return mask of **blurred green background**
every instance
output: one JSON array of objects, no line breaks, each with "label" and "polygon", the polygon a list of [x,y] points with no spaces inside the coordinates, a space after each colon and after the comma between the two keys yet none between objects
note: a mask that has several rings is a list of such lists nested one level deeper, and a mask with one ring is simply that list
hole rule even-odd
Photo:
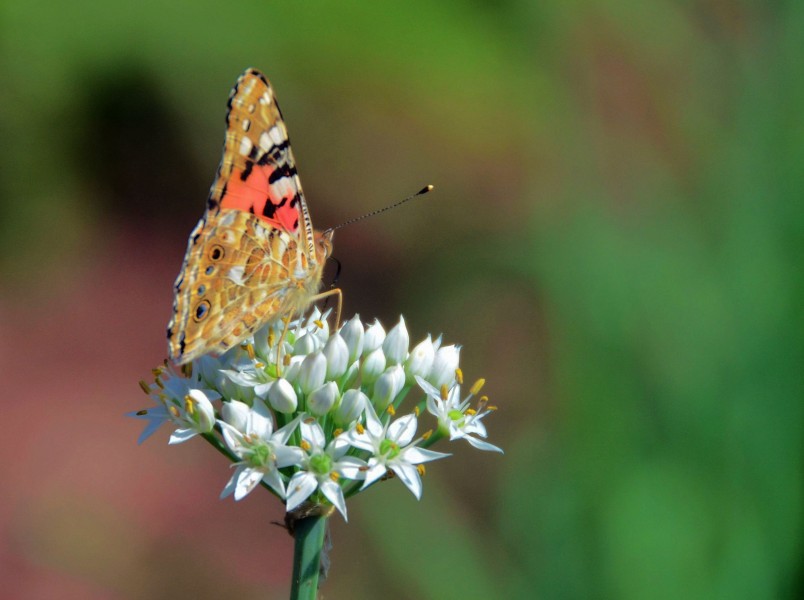
[{"label": "blurred green background", "polygon": [[492,0],[157,2],[0,1],[0,356],[4,363],[0,575],[8,598],[285,598],[289,590],[291,539],[269,521],[282,519],[281,507],[266,493],[236,503],[216,499],[229,474],[220,456],[202,442],[168,448],[166,430],[137,448],[140,425],[121,416],[149,404],[135,383],[165,357],[164,326],[170,315],[172,283],[219,160],[227,93],[244,67],[256,66],[271,78],[283,107],[314,222],[321,229],[397,200],[432,182],[436,193],[387,215],[337,231],[335,243],[347,313],[380,318],[390,327],[403,312],[415,342],[430,332],[462,345],[466,378],[487,377],[486,391],[500,410],[487,421],[492,442],[505,448],[504,457],[453,446],[455,457],[430,466],[421,503],[394,481],[350,501],[348,524],[333,518],[332,573],[323,590],[326,598],[617,598],[801,598],[804,594],[802,539],[804,402],[801,256],[804,243],[804,3],[727,0],[654,1]]}]

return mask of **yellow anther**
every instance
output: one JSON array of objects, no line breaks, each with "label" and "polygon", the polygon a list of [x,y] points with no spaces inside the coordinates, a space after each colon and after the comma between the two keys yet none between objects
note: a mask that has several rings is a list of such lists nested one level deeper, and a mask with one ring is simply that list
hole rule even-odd
[{"label": "yellow anther", "polygon": [[255,363],[255,367],[261,369],[265,368],[265,364],[259,361],[258,361],[256,362]]},{"label": "yellow anther", "polygon": [[336,428],[333,432],[333,437],[336,437],[342,434],[343,433],[343,429],[339,428]]},{"label": "yellow anther", "polygon": [[194,408],[195,402],[192,397],[188,393],[184,398],[185,411],[191,415],[195,412]]},{"label": "yellow anther", "polygon": [[488,396],[483,395],[479,400],[479,403],[482,404],[486,404],[489,400]]},{"label": "yellow anther", "polygon": [[440,389],[440,395],[442,400],[445,401],[448,399],[449,392],[448,388],[446,384],[442,384],[441,388]]},{"label": "yellow anther", "polygon": [[282,362],[283,362],[283,366],[289,366],[291,363],[291,356],[288,354],[284,354]]},{"label": "yellow anther", "polygon": [[269,347],[273,347],[275,342],[275,335],[272,329],[271,331],[269,331],[267,340],[268,344]]},{"label": "yellow anther", "polygon": [[180,413],[178,409],[174,405],[170,405],[168,409],[171,414],[174,418],[178,418],[180,417]]},{"label": "yellow anther", "polygon": [[495,405],[488,405],[487,407],[486,405],[486,410],[493,411],[499,410],[497,409],[499,408]]},{"label": "yellow anther", "polygon": [[396,412],[394,408],[393,405],[389,405],[386,410],[386,411],[389,415],[393,416],[397,413]]},{"label": "yellow anther", "polygon": [[357,432],[357,433],[362,435],[365,431],[365,430],[361,423],[357,423],[355,428]]},{"label": "yellow anther", "polygon": [[158,378],[162,375],[163,371],[163,367],[159,367],[153,368],[151,372],[155,378]]},{"label": "yellow anther", "polygon": [[470,390],[470,394],[474,395],[478,394],[480,390],[481,390],[485,383],[485,379],[481,378],[474,383],[474,384]]},{"label": "yellow anther", "polygon": [[140,388],[148,395],[150,394],[150,387],[144,380],[140,380],[139,383]]},{"label": "yellow anther", "polygon": [[300,444],[299,445],[303,450],[308,451],[310,450],[312,446],[306,440],[302,440]]},{"label": "yellow anther", "polygon": [[182,365],[181,370],[183,375],[188,378],[191,377],[192,373],[192,365],[188,363],[189,364],[186,364]]},{"label": "yellow anther", "polygon": [[248,342],[245,346],[245,349],[248,355],[251,360],[254,360],[256,356],[254,348],[252,344]]},{"label": "yellow anther", "polygon": [[458,384],[463,384],[463,374],[461,369],[460,368],[456,368],[455,373],[456,380]]},{"label": "yellow anther", "polygon": [[340,475],[336,472],[331,472],[329,475],[330,479],[335,482],[338,482]]},{"label": "yellow anther", "polygon": [[420,464],[416,467],[420,476],[424,476],[426,472],[426,470],[424,464]]},{"label": "yellow anther", "polygon": [[148,414],[148,410],[147,409],[143,409],[141,410],[136,412],[135,414],[138,416],[144,416]]},{"label": "yellow anther", "polygon": [[429,430],[422,435],[422,439],[426,440],[430,438],[432,436],[433,432],[432,428],[431,430]]},{"label": "yellow anther", "polygon": [[420,410],[418,406],[414,407],[414,413],[416,417],[419,417],[420,415]]},{"label": "yellow anther", "polygon": [[320,329],[324,329],[324,323],[320,320],[318,319],[313,321],[316,326]]},{"label": "yellow anther", "polygon": [[463,413],[470,416],[473,416],[478,413],[477,412],[475,409],[469,408]]},{"label": "yellow anther", "polygon": [[155,379],[155,383],[160,389],[164,389],[164,385],[161,380],[162,379]]}]

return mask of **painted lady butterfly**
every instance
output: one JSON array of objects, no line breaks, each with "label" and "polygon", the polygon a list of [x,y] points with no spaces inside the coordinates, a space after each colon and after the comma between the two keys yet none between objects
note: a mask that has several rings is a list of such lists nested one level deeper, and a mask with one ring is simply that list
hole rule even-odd
[{"label": "painted lady butterfly", "polygon": [[270,83],[263,74],[254,69],[247,69],[237,81],[229,96],[223,156],[210,192],[205,213],[190,236],[183,265],[174,286],[174,314],[167,327],[168,348],[170,359],[181,365],[209,352],[221,353],[236,345],[270,321],[304,311],[310,303],[337,290],[318,295],[324,263],[332,250],[332,230],[320,232],[313,229],[297,172],[286,129]]}]

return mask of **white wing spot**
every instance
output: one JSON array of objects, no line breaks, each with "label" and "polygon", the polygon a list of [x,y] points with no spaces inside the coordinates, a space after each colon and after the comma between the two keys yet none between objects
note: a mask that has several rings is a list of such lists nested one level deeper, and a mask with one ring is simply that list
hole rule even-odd
[{"label": "white wing spot", "polygon": [[242,126],[243,130],[247,132],[249,130],[251,123],[249,119],[246,118],[242,120]]},{"label": "white wing spot", "polygon": [[271,104],[271,98],[270,93],[266,92],[260,97],[259,102],[260,104],[267,105]]},{"label": "white wing spot", "polygon": [[278,126],[274,126],[268,132],[272,141],[276,145],[281,145],[285,141],[286,137],[282,131],[280,130]]},{"label": "white wing spot", "polygon": [[228,278],[238,286],[245,286],[244,275],[244,266],[235,266],[230,269],[227,275]]},{"label": "white wing spot", "polygon": [[241,140],[239,151],[242,156],[248,156],[252,149],[253,144],[250,138],[244,136]]},{"label": "white wing spot", "polygon": [[268,132],[263,132],[260,136],[259,140],[259,144],[260,148],[263,152],[268,152],[273,145],[271,138]]},{"label": "white wing spot", "polygon": [[254,104],[250,104],[247,109],[249,113],[254,113],[256,109],[256,105]]}]

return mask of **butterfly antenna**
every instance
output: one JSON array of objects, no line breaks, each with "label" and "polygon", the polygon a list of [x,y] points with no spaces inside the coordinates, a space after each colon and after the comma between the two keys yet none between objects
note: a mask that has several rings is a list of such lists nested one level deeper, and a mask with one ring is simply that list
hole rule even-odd
[{"label": "butterfly antenna", "polygon": [[347,220],[347,221],[329,229],[328,231],[333,231],[335,230],[362,220],[382,213],[397,207],[412,200],[433,190],[435,186],[431,185],[427,185],[419,191],[412,195],[402,200],[391,205],[368,213],[358,217]]}]

